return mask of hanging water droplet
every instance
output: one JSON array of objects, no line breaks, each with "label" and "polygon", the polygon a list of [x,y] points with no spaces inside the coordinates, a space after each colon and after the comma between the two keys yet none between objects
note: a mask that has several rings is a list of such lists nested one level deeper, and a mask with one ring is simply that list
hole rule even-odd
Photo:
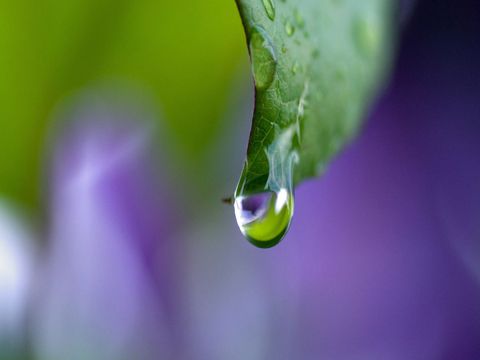
[{"label": "hanging water droplet", "polygon": [[294,201],[293,194],[284,187],[277,192],[269,192],[245,196],[240,196],[236,197],[234,206],[236,219],[239,227],[244,236],[254,245],[261,248],[269,248],[274,246],[280,242],[288,230],[293,215],[294,205]]},{"label": "hanging water droplet", "polygon": [[291,23],[287,21],[285,24],[285,31],[288,36],[292,36],[294,33],[295,29]]},{"label": "hanging water droplet", "polygon": [[252,70],[255,82],[256,89],[265,89],[272,83],[276,70],[277,60],[275,51],[272,43],[266,31],[260,26],[256,25],[251,29],[250,41],[249,45],[252,65]]},{"label": "hanging water droplet", "polygon": [[273,21],[275,17],[275,7],[273,1],[274,0],[262,0],[263,5],[266,13],[269,18],[269,19]]},{"label": "hanging water droplet", "polygon": [[268,178],[254,174],[252,179],[251,164],[247,159],[235,193],[234,207],[236,219],[242,233],[251,243],[259,247],[266,248],[271,247],[279,243],[288,230],[293,214],[294,205],[293,186],[293,175],[294,167],[298,162],[298,155],[294,148],[298,134],[295,124],[283,129],[274,124],[275,140],[264,149],[269,166]]}]

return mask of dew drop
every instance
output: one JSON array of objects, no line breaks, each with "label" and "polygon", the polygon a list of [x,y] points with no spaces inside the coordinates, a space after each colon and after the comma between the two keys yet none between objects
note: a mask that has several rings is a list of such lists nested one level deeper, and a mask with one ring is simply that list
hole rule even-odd
[{"label": "dew drop", "polygon": [[262,0],[263,5],[266,13],[269,19],[273,21],[275,18],[275,7],[273,1],[274,0]]},{"label": "dew drop", "polygon": [[288,36],[292,36],[294,33],[295,29],[291,23],[287,21],[285,24],[285,31]]},{"label": "dew drop", "polygon": [[294,17],[298,26],[301,28],[305,25],[304,20],[301,14],[298,9],[295,9],[294,12]]},{"label": "dew drop", "polygon": [[275,50],[270,38],[264,29],[257,25],[252,28],[249,45],[252,65],[252,70],[255,82],[256,89],[265,89],[272,83],[276,70],[277,60]]},{"label": "dew drop", "polygon": [[293,74],[296,74],[299,68],[299,66],[298,62],[295,62],[293,65],[291,70]]},{"label": "dew drop", "polygon": [[293,215],[294,205],[294,198],[292,192],[283,187],[277,192],[268,192],[246,196],[236,196],[234,206],[237,223],[243,235],[254,245],[261,248],[269,248],[275,246],[282,240],[288,229]]},{"label": "dew drop", "polygon": [[381,40],[380,36],[380,32],[378,28],[378,23],[374,19],[366,18],[359,18],[354,24],[354,41],[359,52],[366,56],[372,56],[378,48]]}]

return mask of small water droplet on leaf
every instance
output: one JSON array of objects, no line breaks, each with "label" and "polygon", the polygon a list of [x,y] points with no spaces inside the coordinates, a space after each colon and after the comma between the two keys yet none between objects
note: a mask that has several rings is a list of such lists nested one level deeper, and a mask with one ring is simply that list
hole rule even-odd
[{"label": "small water droplet on leaf", "polygon": [[291,69],[293,74],[296,74],[299,68],[299,66],[298,62],[295,62],[292,67],[292,69]]},{"label": "small water droplet on leaf", "polygon": [[294,12],[294,17],[298,26],[302,29],[305,24],[304,20],[301,14],[298,9],[295,9]]},{"label": "small water droplet on leaf", "polygon": [[366,56],[370,56],[374,54],[378,47],[381,41],[378,25],[377,21],[371,18],[360,18],[355,22],[354,29],[354,39],[356,46],[360,53]]},{"label": "small water droplet on leaf", "polygon": [[257,89],[265,89],[272,83],[276,71],[277,59],[274,48],[269,36],[263,28],[257,25],[252,28],[249,45],[251,57],[253,76],[254,74],[255,85]]},{"label": "small water droplet on leaf", "polygon": [[294,26],[289,22],[287,21],[285,24],[285,31],[288,36],[292,36],[294,34],[295,30]]},{"label": "small water droplet on leaf", "polygon": [[275,7],[273,1],[274,0],[262,0],[263,5],[266,13],[269,19],[273,21],[275,18]]}]

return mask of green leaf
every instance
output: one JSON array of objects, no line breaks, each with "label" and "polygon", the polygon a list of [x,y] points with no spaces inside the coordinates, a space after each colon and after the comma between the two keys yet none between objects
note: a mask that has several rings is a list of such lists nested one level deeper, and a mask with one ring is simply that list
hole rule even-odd
[{"label": "green leaf", "polygon": [[390,0],[236,0],[242,18],[250,54],[256,90],[253,120],[246,160],[236,194],[245,195],[271,190],[275,192],[282,188],[295,186],[303,180],[322,173],[328,163],[357,132],[372,100],[382,83],[389,65],[393,39],[392,23],[394,3]]}]

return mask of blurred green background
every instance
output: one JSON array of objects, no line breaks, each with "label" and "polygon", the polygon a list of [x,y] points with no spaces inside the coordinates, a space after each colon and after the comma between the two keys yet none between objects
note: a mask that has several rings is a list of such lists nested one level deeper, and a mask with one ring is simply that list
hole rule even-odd
[{"label": "blurred green background", "polygon": [[228,104],[228,97],[239,67],[247,63],[247,54],[242,27],[234,1],[219,0],[179,2],[164,1],[58,0],[31,1],[0,1],[0,195],[14,200],[31,209],[37,208],[39,203],[39,183],[48,121],[57,104],[64,98],[83,88],[109,82],[120,82],[147,92],[161,112],[168,138],[174,143],[183,167],[197,167],[208,147],[221,130],[222,118]]}]

